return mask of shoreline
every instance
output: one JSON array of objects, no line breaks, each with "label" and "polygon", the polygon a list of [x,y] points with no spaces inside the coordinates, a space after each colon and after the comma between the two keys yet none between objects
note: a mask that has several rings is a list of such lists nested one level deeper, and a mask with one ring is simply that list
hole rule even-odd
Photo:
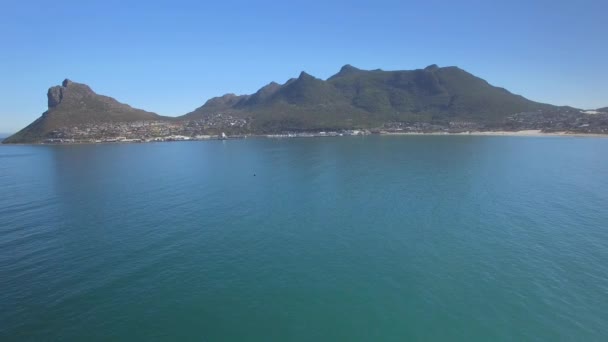
[{"label": "shoreline", "polygon": [[585,137],[608,138],[608,134],[588,133],[572,133],[563,131],[561,132],[543,132],[540,130],[523,130],[521,131],[474,131],[457,133],[447,132],[381,132],[380,135],[391,136],[414,136],[423,135],[446,136],[506,136],[529,137]]},{"label": "shoreline", "polygon": [[267,134],[262,135],[258,134],[244,135],[236,137],[196,139],[155,141],[118,141],[112,142],[108,141],[98,142],[85,141],[79,142],[49,143],[39,142],[41,143],[14,143],[4,144],[0,141],[0,146],[23,145],[46,146],[77,145],[96,145],[119,144],[140,144],[159,143],[182,142],[211,141],[236,140],[240,140],[252,138],[279,139],[308,138],[320,138],[337,137],[356,136],[361,137],[373,135],[380,136],[494,136],[517,137],[578,137],[601,138],[608,138],[608,134],[588,133],[552,132],[543,132],[540,130],[524,130],[520,131],[477,131],[461,132],[457,133],[453,132],[400,132],[382,131],[375,133],[352,135],[323,135],[312,133],[310,135],[294,136],[274,136]]}]

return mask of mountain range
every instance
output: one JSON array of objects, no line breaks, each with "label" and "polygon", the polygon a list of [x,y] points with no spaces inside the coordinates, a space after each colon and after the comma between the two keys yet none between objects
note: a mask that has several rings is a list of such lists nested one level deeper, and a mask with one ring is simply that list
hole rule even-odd
[{"label": "mountain range", "polygon": [[419,70],[403,71],[361,70],[346,64],[338,73],[323,81],[303,72],[295,79],[290,79],[284,84],[270,83],[254,94],[238,96],[231,94],[209,100],[205,105],[182,117],[186,119],[197,119],[220,111],[243,117],[254,117],[253,130],[267,132],[290,130],[340,129],[376,127],[390,121],[413,122],[430,122],[441,123],[455,120],[494,123],[500,122],[507,116],[515,113],[554,108],[552,106],[531,101],[490,84],[457,67],[438,68],[435,64]]},{"label": "mountain range", "polygon": [[[139,122],[165,122],[177,125],[188,125],[192,122],[205,122],[202,131],[230,130],[236,120],[244,120],[239,132],[252,134],[327,130],[372,129],[394,122],[401,123],[426,124],[445,127],[458,123],[468,123],[476,127],[503,128],[508,118],[523,113],[539,113],[544,116],[561,112],[576,113],[580,111],[570,107],[559,107],[532,101],[496,86],[457,67],[441,67],[431,65],[423,69],[402,71],[362,70],[346,64],[338,73],[324,80],[315,77],[304,72],[282,84],[272,82],[250,95],[228,94],[208,100],[205,104],[191,112],[179,117],[168,117],[133,108],[110,97],[96,94],[89,86],[66,80],[59,86],[52,87],[47,91],[48,110],[38,119],[14,135],[4,140],[4,143],[36,143],[57,135],[58,131],[76,127]],[[209,124],[213,119],[219,117],[231,119]]]}]

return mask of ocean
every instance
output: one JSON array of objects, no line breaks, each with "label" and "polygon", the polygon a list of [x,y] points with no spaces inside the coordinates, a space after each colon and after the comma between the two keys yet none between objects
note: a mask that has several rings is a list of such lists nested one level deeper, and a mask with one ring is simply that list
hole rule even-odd
[{"label": "ocean", "polygon": [[608,139],[569,137],[369,136],[301,139],[254,139],[193,142],[55,146],[0,146],[0,341],[143,341],[164,340],[223,341],[608,341]]}]

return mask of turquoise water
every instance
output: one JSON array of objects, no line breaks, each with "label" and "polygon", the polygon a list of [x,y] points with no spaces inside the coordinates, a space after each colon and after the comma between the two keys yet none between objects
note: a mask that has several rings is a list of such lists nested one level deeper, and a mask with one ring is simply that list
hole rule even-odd
[{"label": "turquoise water", "polygon": [[266,139],[148,144],[57,146],[0,146],[0,340],[150,341],[159,340],[240,341],[489,341],[558,340],[599,341],[608,339],[608,139],[586,138],[474,137],[417,136],[413,137],[369,137],[270,140]]}]

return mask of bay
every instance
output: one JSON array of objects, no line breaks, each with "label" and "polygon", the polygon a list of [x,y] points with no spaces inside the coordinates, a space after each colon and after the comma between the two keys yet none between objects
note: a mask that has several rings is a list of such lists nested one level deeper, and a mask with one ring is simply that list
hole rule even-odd
[{"label": "bay", "polygon": [[286,341],[424,341],[608,340],[608,139],[568,137],[372,136],[304,139],[266,139],[138,144],[51,146],[0,146],[0,341],[46,340],[101,341],[113,340]]}]

